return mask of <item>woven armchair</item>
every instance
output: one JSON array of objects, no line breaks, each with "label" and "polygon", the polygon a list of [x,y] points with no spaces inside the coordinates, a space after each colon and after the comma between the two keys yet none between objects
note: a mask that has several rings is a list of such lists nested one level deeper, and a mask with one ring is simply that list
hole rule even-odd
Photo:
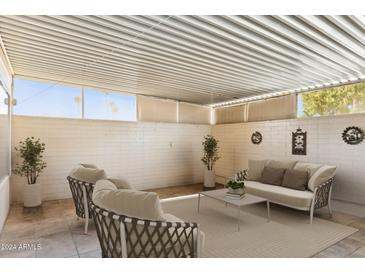
[{"label": "woven armchair", "polygon": [[80,218],[85,219],[85,229],[84,227],[85,234],[87,234],[89,221],[91,217],[89,204],[92,199],[92,195],[95,183],[97,180],[102,179],[106,177],[104,170],[98,169],[95,165],[89,164],[79,164],[72,170],[67,178],[72,195],[75,207],[76,215]]},{"label": "woven armchair", "polygon": [[79,180],[68,175],[67,180],[68,180],[73,199],[75,207],[76,215],[80,218],[85,219],[85,234],[87,234],[88,230],[88,225],[90,217],[90,212],[91,210],[89,204],[92,198],[92,194],[94,186],[94,183],[91,183]]},{"label": "woven armchair", "polygon": [[195,258],[200,256],[200,232],[198,223],[154,221],[139,219],[117,214],[99,207],[91,202],[91,212],[94,220],[103,258]]}]

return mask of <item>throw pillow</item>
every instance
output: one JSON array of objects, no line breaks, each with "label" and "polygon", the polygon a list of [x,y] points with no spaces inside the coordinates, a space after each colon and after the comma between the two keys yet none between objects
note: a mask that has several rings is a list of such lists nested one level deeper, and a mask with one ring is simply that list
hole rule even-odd
[{"label": "throw pillow", "polygon": [[261,182],[267,184],[279,186],[283,185],[282,184],[282,180],[286,169],[284,168],[275,168],[266,166],[263,171],[262,173]]},{"label": "throw pillow", "polygon": [[306,171],[302,171],[291,169],[287,169],[284,175],[283,179],[282,186],[285,187],[298,190],[302,190],[302,191],[306,190],[308,182],[308,172]]},{"label": "throw pillow", "polygon": [[248,173],[247,180],[252,181],[258,181],[260,180],[262,176],[262,172],[264,168],[267,161],[265,160],[249,160],[248,163]]}]

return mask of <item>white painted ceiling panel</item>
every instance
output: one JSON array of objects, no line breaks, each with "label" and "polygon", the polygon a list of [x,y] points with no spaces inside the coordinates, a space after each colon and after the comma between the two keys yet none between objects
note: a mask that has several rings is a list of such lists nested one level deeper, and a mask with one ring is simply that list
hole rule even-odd
[{"label": "white painted ceiling panel", "polygon": [[363,80],[365,75],[365,16],[0,16],[0,34],[15,75],[44,79],[167,98],[201,104],[212,104],[282,92],[294,92],[334,84]]}]

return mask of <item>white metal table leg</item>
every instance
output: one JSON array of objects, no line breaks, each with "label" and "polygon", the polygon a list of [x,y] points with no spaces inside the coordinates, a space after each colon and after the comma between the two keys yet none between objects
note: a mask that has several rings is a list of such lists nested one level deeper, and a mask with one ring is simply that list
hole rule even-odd
[{"label": "white metal table leg", "polygon": [[270,220],[270,202],[271,201],[267,200],[267,215],[269,222]]},{"label": "white metal table leg", "polygon": [[237,217],[238,227],[238,231],[240,231],[240,208],[241,207],[237,206]]},{"label": "white metal table leg", "polygon": [[200,201],[201,195],[199,192],[198,197],[198,214],[200,211]]}]

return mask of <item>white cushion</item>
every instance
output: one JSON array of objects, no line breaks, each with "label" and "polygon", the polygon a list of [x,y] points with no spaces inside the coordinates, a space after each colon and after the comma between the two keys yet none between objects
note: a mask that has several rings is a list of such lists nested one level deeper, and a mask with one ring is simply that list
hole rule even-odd
[{"label": "white cushion", "polygon": [[266,166],[274,168],[279,168],[292,169],[296,163],[298,161],[284,160],[268,160],[266,164]]},{"label": "white cushion", "polygon": [[133,189],[132,187],[128,182],[121,178],[113,177],[111,178],[106,178],[110,181],[119,189]]},{"label": "white cushion", "polygon": [[247,179],[250,180],[256,181],[261,179],[262,173],[263,170],[266,164],[267,160],[248,160],[248,174]]},{"label": "white cushion", "polygon": [[294,167],[293,169],[295,170],[302,171],[307,171],[308,173],[308,178],[311,178],[314,173],[322,166],[321,164],[317,164],[305,162],[297,162]]},{"label": "white cushion", "polygon": [[144,219],[159,221],[164,221],[163,213],[158,196],[155,192],[148,192],[126,189],[117,189],[115,185],[109,180],[101,180],[96,183],[94,188],[92,200],[98,206],[109,211],[122,215]]},{"label": "white cushion", "polygon": [[78,164],[86,168],[92,168],[97,169],[98,168],[95,164],[83,163]]},{"label": "white cushion", "polygon": [[336,170],[336,166],[333,166],[325,165],[321,167],[313,174],[308,183],[308,188],[313,191],[314,191],[315,188],[321,184],[325,183],[327,181],[332,177],[335,176]]},{"label": "white cushion", "polygon": [[91,168],[85,167],[81,165],[77,165],[68,175],[72,177],[79,180],[91,183],[95,183],[99,180],[101,179],[105,179],[106,177],[105,171],[103,169]]},{"label": "white cushion", "polygon": [[314,193],[310,191],[306,191],[296,190],[279,186],[264,184],[260,182],[252,181],[245,181],[246,192],[250,194],[256,195],[267,199],[273,202],[290,206],[302,209],[309,209],[311,205],[312,200],[314,196]]}]

